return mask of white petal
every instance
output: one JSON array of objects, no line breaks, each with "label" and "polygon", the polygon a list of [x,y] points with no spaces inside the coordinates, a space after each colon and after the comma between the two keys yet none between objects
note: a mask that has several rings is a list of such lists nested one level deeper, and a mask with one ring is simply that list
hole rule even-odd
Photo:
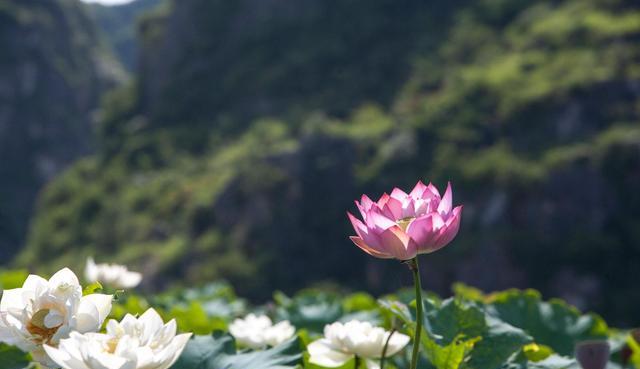
[{"label": "white petal", "polygon": [[85,272],[85,280],[88,282],[92,283],[98,281],[98,271],[97,267],[93,258],[88,258],[86,264],[84,274]]},{"label": "white petal", "polygon": [[165,345],[169,344],[176,334],[177,329],[177,325],[175,319],[172,319],[159,330],[155,333],[155,337],[153,339],[157,344],[161,345]]},{"label": "white petal", "polygon": [[85,363],[78,359],[73,357],[65,351],[46,345],[42,346],[49,357],[49,358],[64,369],[92,369],[85,365]]},{"label": "white petal", "polygon": [[0,313],[0,341],[10,345],[16,346],[23,351],[28,352],[35,348],[35,344],[32,343],[30,339],[31,334],[26,331],[25,326],[19,319],[11,315],[4,313]]},{"label": "white petal", "polygon": [[69,337],[69,334],[72,333],[70,328],[68,324],[67,325],[63,325],[60,327],[58,329],[51,339],[52,344],[53,343],[57,343],[62,339]]},{"label": "white petal", "polygon": [[124,288],[133,288],[137,286],[141,281],[142,279],[142,275],[141,273],[133,272],[126,272],[121,276],[120,281],[120,285]]},{"label": "white petal", "polygon": [[63,291],[69,290],[74,292],[79,290],[81,293],[81,288],[77,277],[69,268],[64,268],[54,274],[49,280],[49,284],[50,288],[57,289]]},{"label": "white petal", "polygon": [[57,367],[56,363],[52,360],[46,352],[42,345],[40,345],[30,352],[33,361],[41,364],[45,368],[52,368]]},{"label": "white petal", "polygon": [[137,361],[137,357],[136,352],[140,347],[140,342],[138,338],[125,335],[118,341],[114,352],[115,355],[121,357],[125,358],[129,360]]},{"label": "white petal", "polygon": [[310,355],[309,362],[318,365],[328,367],[338,367],[343,365],[352,358],[354,357],[354,355],[341,352],[336,350],[327,339],[321,339],[311,343],[306,347]]},{"label": "white petal", "polygon": [[118,323],[118,335],[120,336],[125,335],[129,335],[139,337],[142,335],[143,331],[141,324],[139,324],[137,318],[136,318],[130,314],[126,314],[124,318]]},{"label": "white petal", "polygon": [[162,319],[158,313],[152,308],[150,308],[138,318],[138,322],[142,324],[144,331],[143,335],[141,339],[145,344],[158,332],[163,328],[164,324]]},{"label": "white petal", "polygon": [[104,294],[92,294],[82,297],[80,304],[90,303],[95,306],[97,310],[99,315],[98,319],[100,324],[104,321],[111,311],[112,305],[113,296]]},{"label": "white petal", "polygon": [[64,316],[62,314],[55,310],[50,310],[48,314],[44,317],[44,325],[48,328],[52,328],[57,327],[63,324],[64,320]]},{"label": "white petal", "polygon": [[157,369],[168,369],[177,361],[189,340],[192,334],[190,332],[185,334],[181,334],[176,336],[168,347],[171,350],[173,357],[170,361],[166,362],[161,366]]},{"label": "white petal", "polygon": [[23,295],[25,291],[21,288],[14,289],[4,290],[2,294],[2,298],[0,302],[0,311],[6,312],[7,311],[22,311],[25,307],[25,301],[23,301]]},{"label": "white petal", "polygon": [[48,281],[45,279],[39,276],[35,275],[29,275],[23,284],[22,288],[26,291],[32,291],[34,292],[38,290],[43,290],[48,288]]},{"label": "white petal", "polygon": [[101,324],[100,319],[100,314],[96,306],[90,300],[83,298],[81,301],[75,316],[75,324],[72,324],[73,328],[77,331],[81,333],[93,332],[99,329]]},{"label": "white petal", "polygon": [[86,340],[85,336],[77,332],[71,332],[68,338],[60,340],[58,347],[58,349],[64,351],[69,355],[76,360],[81,361],[82,357],[80,350],[79,345]]},{"label": "white petal", "polygon": [[115,337],[119,337],[123,335],[125,333],[123,328],[121,326],[116,320],[112,319],[111,319],[107,322],[106,327],[106,333],[110,336]]},{"label": "white petal", "polygon": [[295,335],[295,327],[292,326],[289,321],[282,321],[267,329],[263,333],[265,341],[268,345],[272,346],[276,346],[282,343]]},{"label": "white petal", "polygon": [[87,364],[90,369],[136,369],[136,363],[134,360],[128,359],[111,354],[99,352],[95,352],[84,360]]},{"label": "white petal", "polygon": [[237,336],[241,335],[243,330],[238,323],[238,320],[236,319],[228,326],[228,330],[230,334],[237,338]]},{"label": "white petal", "polygon": [[136,349],[135,353],[137,358],[137,369],[156,369],[160,366],[157,365],[163,361],[169,361],[161,355],[155,352],[148,346],[144,346]]},{"label": "white petal", "polygon": [[[410,337],[399,332],[395,332],[389,341],[389,344],[387,350],[387,356],[391,356],[397,353],[405,347],[410,341]],[[385,335],[385,341],[388,336],[388,334]]]},{"label": "white petal", "polygon": [[257,316],[253,314],[249,314],[243,319],[235,319],[229,327],[229,331],[234,337],[239,344],[254,349],[259,349],[263,348],[269,344],[269,332],[272,327],[272,322],[267,316],[263,315]]}]

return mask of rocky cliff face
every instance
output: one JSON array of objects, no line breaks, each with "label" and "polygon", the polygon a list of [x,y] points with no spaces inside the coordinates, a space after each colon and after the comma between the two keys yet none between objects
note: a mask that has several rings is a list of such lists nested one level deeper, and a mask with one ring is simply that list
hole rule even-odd
[{"label": "rocky cliff face", "polygon": [[84,13],[80,3],[68,0],[45,1],[31,0],[20,1],[2,0],[0,4],[0,112],[0,216],[3,225],[0,234],[0,258],[5,260],[23,243],[34,200],[39,189],[56,174],[76,159],[93,151],[92,116],[102,93],[117,82],[120,75],[116,63],[110,63],[100,46],[94,26]]}]

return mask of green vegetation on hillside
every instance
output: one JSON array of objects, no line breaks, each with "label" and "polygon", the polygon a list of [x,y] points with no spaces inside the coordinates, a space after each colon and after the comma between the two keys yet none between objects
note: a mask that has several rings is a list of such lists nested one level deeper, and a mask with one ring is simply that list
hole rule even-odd
[{"label": "green vegetation on hillside", "polygon": [[634,1],[596,0],[548,1],[484,1],[454,4],[445,1],[396,3],[384,0],[345,2],[335,7],[319,1],[258,6],[256,1],[192,1],[178,1],[142,22],[142,67],[135,82],[106,99],[102,112],[99,154],[81,161],[49,185],[40,200],[27,247],[15,263],[52,270],[62,265],[81,265],[89,255],[137,266],[149,276],[149,288],[178,280],[187,285],[225,277],[251,298],[267,298],[276,287],[288,291],[331,279],[379,292],[394,290],[401,280],[392,276],[399,266],[366,259],[346,238],[351,232],[344,213],[357,196],[427,179],[440,185],[452,180],[458,203],[465,203],[462,232],[452,246],[431,256],[427,262],[426,286],[442,291],[455,279],[490,288],[530,285],[605,313],[613,322],[639,323],[635,308],[640,299],[633,277],[640,250],[640,184],[639,67],[640,10]]}]

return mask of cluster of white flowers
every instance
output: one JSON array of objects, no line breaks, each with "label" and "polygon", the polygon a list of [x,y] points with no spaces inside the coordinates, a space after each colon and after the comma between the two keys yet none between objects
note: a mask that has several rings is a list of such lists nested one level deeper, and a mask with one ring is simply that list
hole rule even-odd
[{"label": "cluster of white flowers", "polygon": [[137,272],[129,271],[126,266],[122,265],[101,263],[102,264],[96,264],[93,258],[88,258],[86,263],[85,272],[85,278],[89,283],[98,282],[103,283],[114,288],[122,288],[126,289],[135,287],[142,281],[142,274]]},{"label": "cluster of white flowers", "polygon": [[391,356],[397,353],[407,345],[410,339],[407,335],[395,332],[389,332],[379,327],[375,327],[370,323],[353,320],[344,324],[337,322],[326,326],[324,330],[324,337],[308,345],[307,349],[310,355],[310,363],[326,367],[340,367],[356,356],[365,360],[368,369],[374,369],[379,368],[379,360],[382,356],[385,345],[388,339],[386,357]]},{"label": "cluster of white flowers", "polygon": [[137,319],[131,315],[126,315],[120,323],[114,320],[108,321],[106,334],[96,333],[84,333],[72,332],[69,338],[61,340],[58,348],[47,345],[43,346],[46,352],[57,364],[66,369],[138,368],[167,369],[178,359],[191,335],[191,333],[176,335],[176,324],[173,319],[165,325],[161,318],[155,310],[149,309]]},{"label": "cluster of white flowers", "polygon": [[[168,369],[179,358],[192,333],[177,334],[176,321],[172,320],[165,324],[159,314],[152,307],[138,318],[128,314],[120,321],[110,320],[106,326],[106,333],[97,333],[111,310],[112,295],[92,294],[84,296],[77,277],[71,270],[65,268],[56,273],[48,280],[31,274],[20,288],[5,290],[0,301],[0,341],[12,345],[32,354],[32,358],[47,368],[80,369]],[[367,322],[351,321],[345,324],[338,322],[325,326],[323,338],[313,342],[307,347],[311,363],[326,367],[339,367],[355,357],[364,359],[369,369],[377,369],[385,345],[388,341],[386,355],[391,356],[403,349],[409,343],[409,337],[403,334],[388,332]],[[229,331],[240,345],[252,349],[260,349],[281,344],[294,336],[296,331],[289,321],[282,321],[274,324],[268,316],[249,314],[243,319],[235,319],[229,327]],[[96,266],[90,258],[92,268]]]},{"label": "cluster of white flowers", "polygon": [[30,352],[34,360],[46,367],[70,369],[93,369],[116,368],[138,369],[143,368],[166,369],[173,364],[185,346],[190,334],[176,335],[176,324],[173,319],[165,325],[156,311],[151,308],[138,319],[128,315],[119,323],[113,320],[109,321],[106,334],[96,334],[111,311],[112,295],[98,294],[91,294],[84,296],[77,277],[71,270],[64,268],[56,273],[48,280],[35,275],[29,275],[22,287],[3,291],[0,303],[0,342],[15,346],[26,352]]},{"label": "cluster of white flowers", "polygon": [[31,352],[34,359],[47,366],[56,365],[47,357],[42,344],[57,345],[61,338],[67,337],[71,331],[89,332],[98,330],[111,309],[112,295],[93,294],[82,297],[82,289],[76,276],[71,270],[65,268],[54,274],[48,281],[36,275],[29,275],[22,287],[4,291],[0,303],[0,341],[17,347],[26,352]]},{"label": "cluster of white flowers", "polygon": [[294,336],[296,328],[292,326],[289,321],[282,321],[274,325],[269,317],[263,315],[257,316],[253,314],[249,314],[243,319],[237,319],[232,322],[229,327],[229,331],[240,345],[255,349],[263,348],[267,346],[276,346]]}]

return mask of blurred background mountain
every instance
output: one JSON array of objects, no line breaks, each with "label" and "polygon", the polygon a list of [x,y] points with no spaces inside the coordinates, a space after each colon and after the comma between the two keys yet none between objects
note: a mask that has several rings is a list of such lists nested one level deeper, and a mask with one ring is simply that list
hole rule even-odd
[{"label": "blurred background mountain", "polygon": [[95,141],[92,131],[92,116],[103,93],[125,79],[118,62],[110,56],[93,23],[86,14],[81,3],[75,1],[1,0],[0,5],[0,105],[0,224],[0,259],[6,261],[24,241],[36,193],[41,186],[74,160],[95,150]]},{"label": "blurred background mountain", "polygon": [[[449,179],[454,186],[454,203],[465,205],[461,232],[451,246],[423,258],[425,287],[445,294],[457,279],[486,290],[528,286],[603,314],[613,324],[639,325],[637,275],[640,253],[640,4],[634,0],[525,1],[521,0],[353,0],[337,2],[322,0],[139,0],[117,7],[84,5],[74,0],[0,0],[0,214],[0,246],[6,264],[49,272],[65,264],[81,269],[87,256],[128,264],[144,273],[148,290],[175,283],[190,285],[218,278],[229,279],[243,295],[259,300],[270,297],[274,289],[292,291],[314,283],[335,282],[380,293],[395,289],[410,278],[402,265],[367,257],[346,238],[353,232],[345,215],[361,192],[376,196],[396,185],[409,189],[419,179],[430,180],[443,189]],[[41,188],[34,211],[31,204]]]}]

